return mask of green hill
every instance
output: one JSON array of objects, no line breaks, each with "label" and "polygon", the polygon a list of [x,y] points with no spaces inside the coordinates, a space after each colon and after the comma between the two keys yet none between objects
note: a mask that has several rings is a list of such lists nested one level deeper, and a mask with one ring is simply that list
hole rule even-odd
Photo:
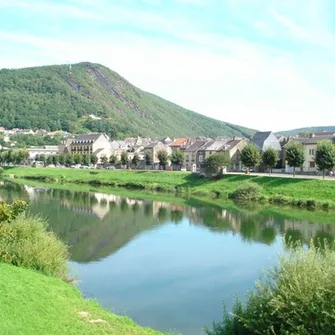
[{"label": "green hill", "polygon": [[281,132],[276,133],[276,135],[283,136],[292,136],[297,135],[303,133],[322,132],[335,132],[335,126],[318,126],[316,127],[309,127],[296,129],[284,131],[279,131]]},{"label": "green hill", "polygon": [[6,128],[26,128],[53,130],[63,130],[73,132],[91,131],[96,132],[105,132],[114,137],[118,137],[126,135],[171,136],[243,136],[250,137],[255,131],[246,128],[215,120],[185,109],[154,95],[138,89],[116,73],[102,65],[89,63],[81,63],[70,66],[61,65],[37,67],[11,70],[7,69],[0,70],[0,125]]}]

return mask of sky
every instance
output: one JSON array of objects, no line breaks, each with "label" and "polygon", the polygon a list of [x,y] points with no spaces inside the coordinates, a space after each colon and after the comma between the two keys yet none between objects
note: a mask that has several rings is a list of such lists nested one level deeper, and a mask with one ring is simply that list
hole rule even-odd
[{"label": "sky", "polygon": [[54,64],[75,63],[85,61],[100,63],[117,72],[139,88],[151,92],[191,110],[221,120],[255,129],[276,131],[302,127],[335,125],[335,0],[329,0],[13,0],[0,0],[0,68],[14,68]]}]

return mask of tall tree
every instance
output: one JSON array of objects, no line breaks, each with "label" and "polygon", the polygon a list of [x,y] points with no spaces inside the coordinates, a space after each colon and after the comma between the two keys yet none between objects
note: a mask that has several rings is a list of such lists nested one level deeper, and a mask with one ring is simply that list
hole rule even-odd
[{"label": "tall tree", "polygon": [[256,145],[252,143],[248,143],[246,147],[241,151],[241,160],[244,166],[248,167],[248,172],[250,172],[250,169],[255,167],[259,165],[261,160],[261,154],[259,149]]},{"label": "tall tree", "polygon": [[325,176],[325,171],[328,170],[332,170],[335,165],[335,146],[332,142],[325,140],[326,141],[321,141],[317,143],[317,146],[315,156],[315,161],[317,166],[319,170],[323,172],[323,179]]},{"label": "tall tree", "polygon": [[46,160],[46,158],[45,154],[40,154],[39,157],[39,161],[43,162],[44,164]]},{"label": "tall tree", "polygon": [[294,141],[287,143],[286,150],[286,158],[287,162],[290,167],[293,167],[293,176],[295,176],[295,173],[296,167],[301,167],[303,164],[305,160],[305,155],[303,146],[300,142]]},{"label": "tall tree", "polygon": [[93,165],[97,164],[98,160],[98,157],[95,155],[91,155],[90,158],[91,164],[93,164]]},{"label": "tall tree", "polygon": [[18,160],[18,164],[27,163],[29,156],[29,154],[27,150],[21,149],[17,151]]},{"label": "tall tree", "polygon": [[176,150],[174,150],[170,158],[172,164],[179,166],[180,169],[184,161],[184,152],[178,149]]},{"label": "tall tree", "polygon": [[52,155],[48,155],[46,158],[46,164],[48,165],[53,164],[53,159]]},{"label": "tall tree", "polygon": [[117,163],[117,159],[118,160],[116,155],[112,154],[109,159],[109,163],[113,165],[115,165]]},{"label": "tall tree", "polygon": [[81,155],[78,153],[77,153],[73,155],[75,165],[76,164],[81,164],[82,160],[82,155]]},{"label": "tall tree", "polygon": [[65,155],[62,153],[58,155],[58,158],[59,164],[64,165],[65,163]]},{"label": "tall tree", "polygon": [[106,155],[102,155],[100,159],[101,163],[101,164],[106,165],[108,162],[108,157]]},{"label": "tall tree", "polygon": [[56,166],[59,162],[59,155],[52,155],[52,163]]},{"label": "tall tree", "polygon": [[162,166],[164,170],[165,170],[168,163],[169,158],[168,154],[166,150],[162,149],[163,150],[159,150],[157,154],[157,157],[159,161],[160,166]]},{"label": "tall tree", "polygon": [[126,166],[127,166],[129,162],[128,159],[128,155],[126,151],[123,151],[121,154],[121,165]]},{"label": "tall tree", "polygon": [[67,166],[71,166],[72,165],[75,163],[74,160],[74,155],[70,154],[67,154],[65,157],[65,163]]},{"label": "tall tree", "polygon": [[262,152],[262,162],[265,167],[270,171],[268,172],[272,172],[272,170],[277,164],[279,160],[279,156],[277,151],[273,148],[269,148]]},{"label": "tall tree", "polygon": [[82,164],[86,166],[88,166],[90,163],[90,158],[89,154],[86,154],[82,155]]},{"label": "tall tree", "polygon": [[220,173],[224,167],[226,167],[230,166],[231,162],[231,160],[229,154],[225,152],[220,152],[214,154],[210,156],[205,160],[203,165],[208,173]]},{"label": "tall tree", "polygon": [[132,163],[135,168],[137,167],[140,161],[140,157],[139,157],[138,153],[135,153],[132,160]]},{"label": "tall tree", "polygon": [[152,153],[150,151],[146,151],[145,154],[145,162],[146,166],[149,166],[153,164],[153,160]]}]

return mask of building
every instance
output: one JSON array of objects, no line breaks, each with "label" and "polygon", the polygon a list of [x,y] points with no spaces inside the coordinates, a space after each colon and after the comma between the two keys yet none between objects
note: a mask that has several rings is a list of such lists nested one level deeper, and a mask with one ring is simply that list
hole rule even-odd
[{"label": "building", "polygon": [[[282,147],[283,139],[278,139],[274,133],[270,131],[266,131],[268,132],[256,132],[254,136],[252,137],[251,142],[255,144],[259,149],[262,152],[270,148],[276,150],[280,159],[277,165],[277,168],[282,168],[283,166],[283,162],[284,162],[282,154]],[[261,172],[265,172],[267,168],[268,167],[261,165],[256,169]]]},{"label": "building", "polygon": [[201,147],[205,145],[207,141],[205,140],[198,140],[184,149],[184,166],[188,171],[192,171],[195,169],[197,172],[201,167],[201,165],[203,161],[202,159],[201,163],[197,157],[198,151],[199,151]]},{"label": "building", "polygon": [[[144,152],[148,152],[151,155],[153,164],[152,165],[153,169],[157,170],[161,168],[160,167],[158,156],[158,152],[161,150],[165,150],[169,156],[170,156],[172,152],[171,148],[167,145],[159,141],[155,141],[144,147]],[[170,165],[170,161],[169,164],[167,165]]]},{"label": "building", "polygon": [[27,158],[31,161],[35,160],[36,156],[43,155],[47,156],[59,154],[59,147],[57,146],[44,146],[42,147],[35,147],[27,148],[27,152],[29,153],[29,158]]},{"label": "building", "polygon": [[102,156],[110,157],[112,152],[109,138],[107,135],[98,133],[96,134],[85,134],[77,136],[74,140],[70,141],[71,142],[67,149],[69,149],[68,153],[73,154],[81,154],[81,155],[85,154],[94,155],[98,157],[98,162],[100,162]]},{"label": "building", "polygon": [[119,161],[121,159],[121,155],[123,151],[126,151],[126,153],[129,149],[129,145],[127,142],[123,141],[111,141],[110,144],[111,151],[111,155],[115,155]]},{"label": "building", "polygon": [[279,152],[282,150],[280,142],[273,132],[269,131],[267,132],[256,132],[254,136],[252,137],[251,142],[255,144],[261,151],[264,151],[269,148],[272,148]]},{"label": "building", "polygon": [[170,145],[171,150],[174,151],[179,149],[179,150],[183,147],[187,146],[187,144],[191,142],[191,139],[187,138],[178,138],[174,140]]},{"label": "building", "polygon": [[233,171],[242,171],[242,163],[240,158],[241,152],[247,145],[247,141],[241,138],[235,138],[231,140],[227,142],[226,141],[225,147],[223,151],[228,153],[231,160],[232,165],[231,168]]},{"label": "building", "polygon": [[210,156],[221,151],[224,151],[225,147],[225,145],[230,139],[226,138],[228,139],[216,140],[212,140],[206,141],[206,143],[200,148],[198,150],[196,157],[196,165],[198,166],[202,166],[203,162]]}]

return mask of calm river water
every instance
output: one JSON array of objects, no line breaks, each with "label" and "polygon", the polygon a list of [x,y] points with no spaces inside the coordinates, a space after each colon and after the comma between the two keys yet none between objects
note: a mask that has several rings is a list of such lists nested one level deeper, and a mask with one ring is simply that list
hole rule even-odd
[{"label": "calm river water", "polygon": [[203,326],[210,326],[214,320],[220,320],[222,313],[222,301],[226,301],[229,309],[235,296],[253,288],[254,281],[259,278],[262,269],[273,265],[277,259],[277,254],[284,252],[283,235],[306,242],[312,238],[325,237],[332,240],[335,235],[335,226],[307,221],[293,220],[278,211],[270,214],[260,214],[258,209],[227,210],[217,206],[205,205],[198,201],[171,199],[178,204],[161,201],[159,194],[154,202],[132,197],[123,197],[94,192],[77,192],[4,183],[0,189],[0,198],[7,201],[12,201],[19,198],[30,202],[30,212],[40,214],[48,219],[50,227],[65,242],[71,247],[71,264],[72,271],[80,281],[79,287],[86,297],[97,299],[102,306],[119,314],[128,316],[141,325],[148,326],[164,331],[175,329],[181,331],[183,335],[201,335]]}]

